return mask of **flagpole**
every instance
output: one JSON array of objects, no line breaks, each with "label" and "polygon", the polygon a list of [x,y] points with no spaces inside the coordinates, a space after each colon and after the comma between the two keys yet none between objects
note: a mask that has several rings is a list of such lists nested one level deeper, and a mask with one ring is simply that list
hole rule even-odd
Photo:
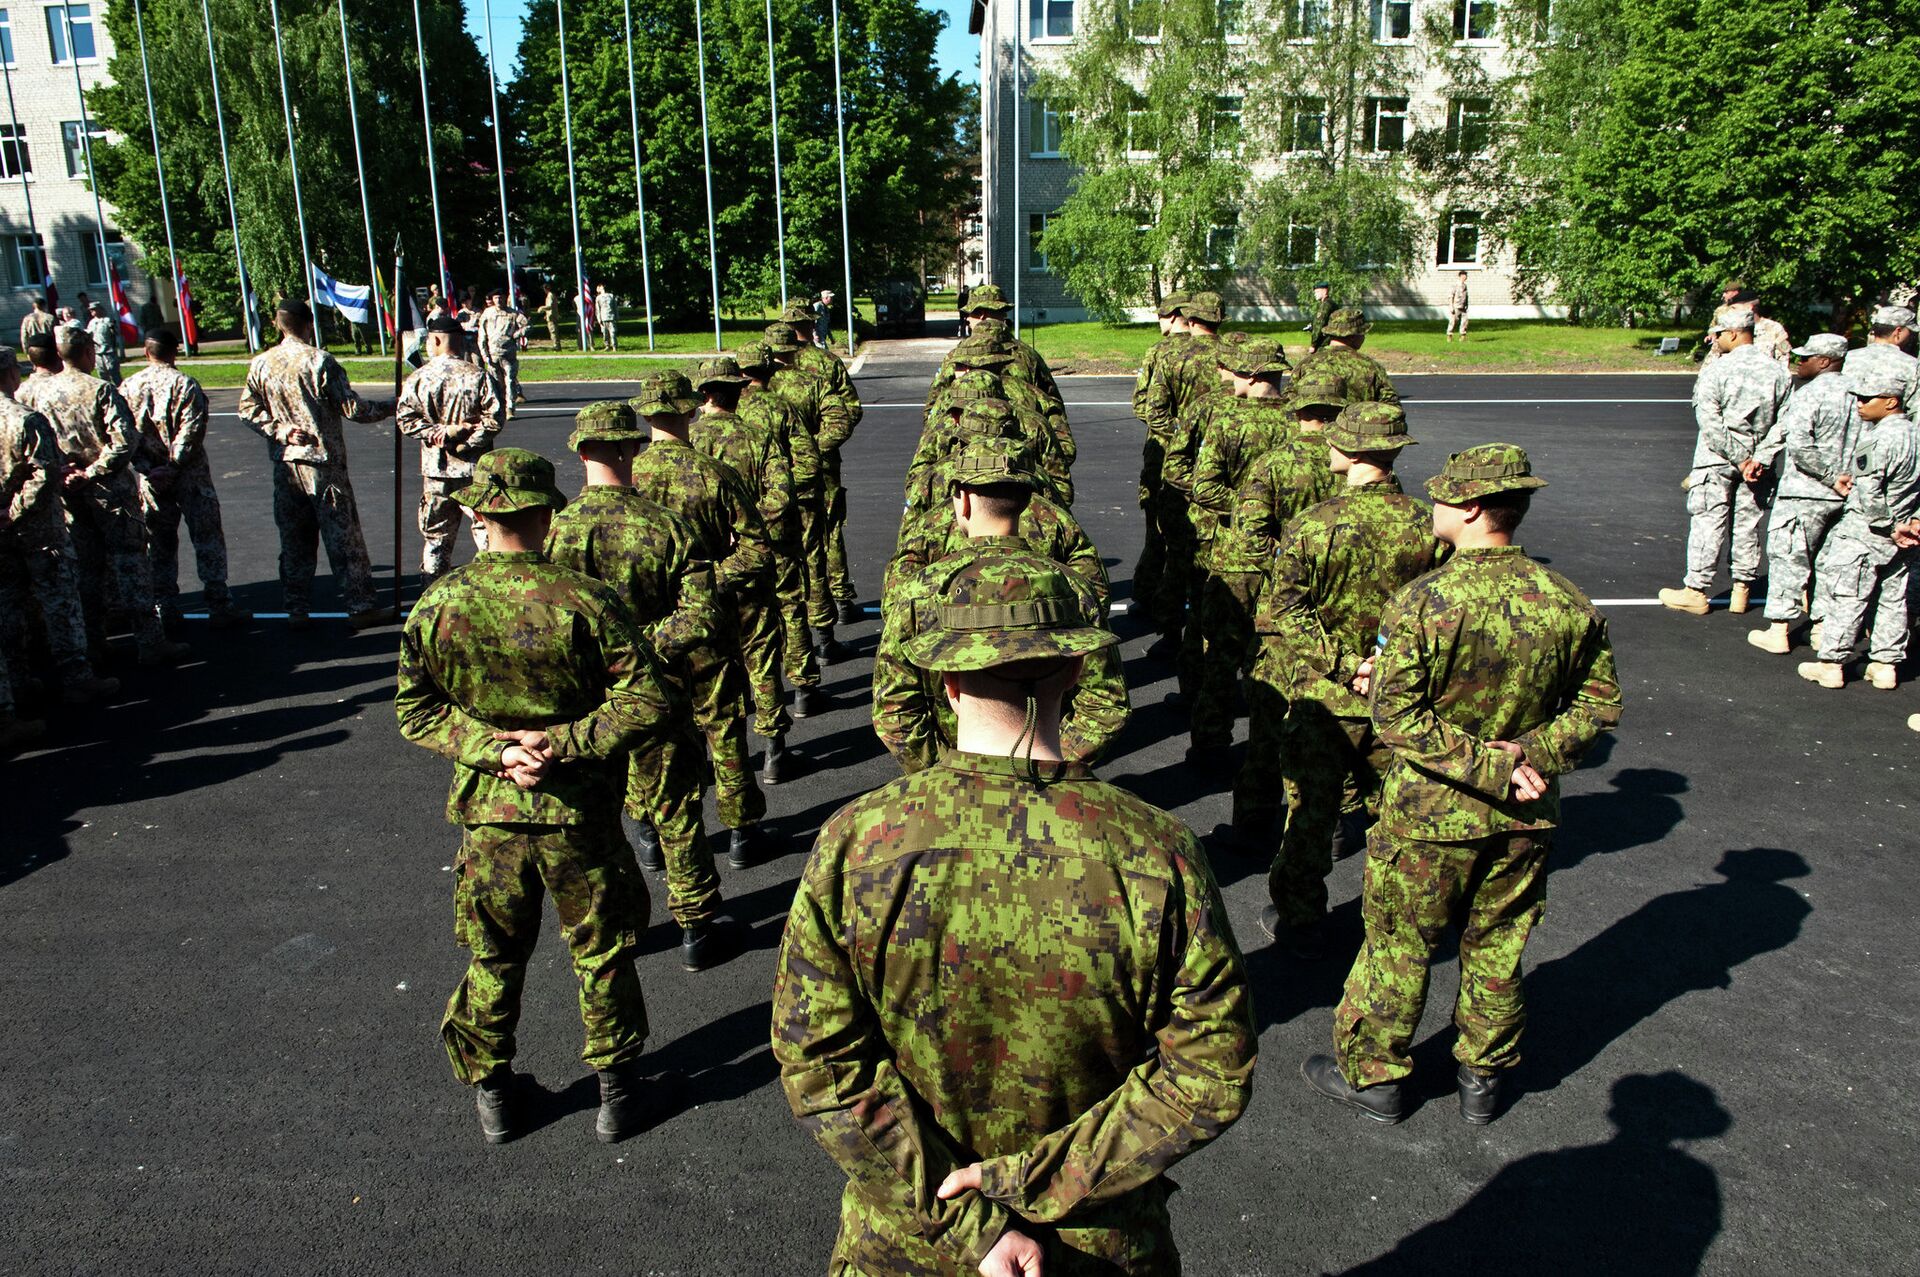
[{"label": "flagpole", "polygon": [[40,255],[42,279],[38,282],[43,290],[50,276],[49,259],[38,231],[32,204],[31,188],[23,155],[24,139],[18,120],[11,80],[10,65],[0,60],[0,76],[4,79],[15,151],[16,168],[24,199],[29,232]]},{"label": "flagpole", "polygon": [[252,302],[242,254],[237,222],[237,209],[233,187],[210,16],[207,0],[201,0],[209,59],[210,76],[226,194],[228,203],[240,300],[239,312],[250,352],[258,349],[254,339],[254,324],[250,316]]},{"label": "flagpole", "polygon": [[[283,107],[283,115],[289,147],[289,158],[304,271],[303,291],[310,297],[315,287],[315,280],[310,253],[299,174],[291,111],[290,97],[285,76],[284,53],[276,0],[269,0],[270,10],[276,46],[276,60]],[[318,344],[324,348],[323,328],[317,308],[314,313],[315,333]]]},{"label": "flagpole", "polygon": [[697,58],[701,113],[703,160],[705,183],[715,342],[716,351],[723,349],[714,208],[705,75],[704,70],[704,29],[702,0],[695,0]]},{"label": "flagpole", "polygon": [[1020,172],[1023,164],[1020,150],[1021,124],[1024,113],[1022,105],[1022,44],[1016,27],[1016,37],[1013,43],[1012,73],[1013,77],[1013,128],[1012,225],[1011,234],[1013,258],[1011,265],[1012,274],[1013,334],[1017,340],[1021,332],[1020,311],[1021,283],[1026,267],[1021,255],[1028,251],[1028,231],[1022,224],[1020,197]]},{"label": "flagpole", "polygon": [[340,0],[338,5],[347,95],[350,111],[350,118],[363,214],[363,221],[370,274],[370,291],[372,295],[373,326],[379,338],[381,355],[386,353],[384,322],[378,312],[379,291],[376,253],[372,236],[368,190],[364,167],[345,10],[345,0]]},{"label": "flagpole", "polygon": [[[95,177],[90,138],[90,125],[80,72],[78,54],[73,42],[70,6],[64,2],[61,7],[68,54],[73,70],[81,117],[79,121],[89,185],[92,191],[103,271],[102,278],[109,290],[109,303],[110,307],[113,278],[108,251],[103,211]],[[115,319],[117,329],[118,320],[117,313]]]},{"label": "flagpole", "polygon": [[856,349],[856,327],[857,315],[851,275],[851,248],[847,204],[846,152],[841,62],[839,7],[838,0],[833,0],[832,7],[834,55],[837,141],[838,147],[840,204],[843,238],[843,262],[848,314],[847,331],[848,355],[852,356]]},{"label": "flagpole", "polygon": [[786,260],[784,250],[784,220],[776,76],[775,36],[773,23],[772,0],[765,0],[769,70],[769,95],[772,141],[774,192],[776,203],[776,225],[780,278],[780,296],[783,310],[788,301]]},{"label": "flagpole", "polygon": [[491,108],[496,150],[496,161],[503,234],[503,258],[505,265],[508,306],[515,307],[519,302],[514,284],[511,239],[503,156],[503,125],[501,120],[495,73],[494,38],[491,10],[491,0],[485,0],[484,15],[487,31],[487,54]]},{"label": "flagpole", "polygon": [[[394,548],[393,583],[393,605],[397,613],[401,605],[402,575],[403,503],[402,490],[404,479],[403,433],[396,427],[393,432],[393,544]],[[394,246],[396,265],[393,303],[395,340],[393,347],[395,398],[396,405],[403,390],[403,355],[404,343],[400,328],[401,316],[411,311],[405,300],[404,258],[397,234]]]},{"label": "flagpole", "polygon": [[635,85],[632,36],[631,0],[623,0],[630,106],[630,131],[632,140],[639,224],[639,241],[642,259],[644,299],[649,351],[654,351],[654,324],[651,300],[650,269],[647,243],[646,214],[640,155],[639,127],[637,113],[637,91]]},{"label": "flagpole", "polygon": [[180,269],[175,247],[158,132],[151,87],[150,73],[144,37],[144,26],[140,0],[134,0],[137,38],[140,50],[143,79],[155,160],[158,191],[161,204],[177,313],[183,334],[185,330],[185,304],[180,285]]},{"label": "flagpole", "polygon": [[[412,0],[416,29],[416,43],[423,111],[423,118],[437,263],[441,287],[451,293],[450,282],[447,278],[447,266],[442,235],[440,210],[437,187],[437,169],[433,151],[431,110],[428,98],[428,85],[423,33],[421,25],[419,0]],[[450,314],[453,301],[450,295],[445,298]]]},{"label": "flagpole", "polygon": [[594,302],[586,295],[583,263],[580,246],[578,208],[570,107],[564,14],[564,0],[555,0],[558,23],[558,38],[563,106],[563,120],[566,150],[574,267],[574,288],[577,292],[576,312],[579,320],[579,336],[583,353],[589,350],[588,314]]}]

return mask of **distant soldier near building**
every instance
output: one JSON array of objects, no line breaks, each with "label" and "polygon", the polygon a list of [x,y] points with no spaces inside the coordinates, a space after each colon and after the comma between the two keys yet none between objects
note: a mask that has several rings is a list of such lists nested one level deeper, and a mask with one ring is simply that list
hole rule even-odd
[{"label": "distant soldier near building", "polygon": [[1343,307],[1332,312],[1322,330],[1326,342],[1296,367],[1295,378],[1302,379],[1313,373],[1328,375],[1341,380],[1348,401],[1353,403],[1373,401],[1399,404],[1400,396],[1385,368],[1361,349],[1372,326],[1361,307]]},{"label": "distant soldier near building", "polygon": [[1331,296],[1331,287],[1328,282],[1315,283],[1312,292],[1314,303],[1313,314],[1307,327],[1310,351],[1316,352],[1322,349],[1328,339],[1326,327],[1336,308]]},{"label": "distant soldier near building", "polygon": [[469,525],[477,549],[485,549],[483,525],[469,514],[470,508],[453,497],[471,481],[477,460],[491,450],[502,423],[502,404],[496,394],[496,382],[482,368],[464,358],[466,337],[458,321],[445,317],[429,321],[426,345],[427,362],[408,376],[396,408],[396,427],[404,434],[419,441],[422,491],[417,520],[422,539],[421,573],[427,584],[446,572],[451,565],[454,542],[463,521]]},{"label": "distant soldier near building", "polygon": [[674,723],[674,706],[652,652],[609,586],[546,561],[541,551],[553,512],[565,505],[549,462],[521,449],[503,449],[481,459],[473,485],[457,494],[490,528],[490,551],[425,590],[408,620],[401,649],[396,706],[402,735],[455,762],[446,815],[463,830],[455,888],[455,937],[472,954],[467,973],[449,1001],[440,1032],[456,1078],[475,1089],[482,1130],[489,1143],[502,1143],[527,1129],[512,1092],[521,994],[538,939],[544,895],[551,893],[579,981],[585,1062],[599,1074],[601,1101],[595,1134],[608,1143],[637,1131],[645,1119],[646,1084],[639,1067],[649,1026],[634,960],[648,915],[647,889],[619,832],[620,753],[647,744]]},{"label": "distant soldier near building", "polygon": [[908,660],[938,675],[957,715],[957,746],[935,765],[892,782],[843,808],[822,827],[789,913],[773,994],[773,1050],[792,1112],[848,1176],[831,1271],[864,1274],[1178,1272],[1164,1171],[1230,1126],[1246,1108],[1256,1047],[1247,978],[1203,850],[1180,822],[1062,758],[1061,707],[1087,656],[1117,642],[1109,632],[1086,624],[1079,595],[1056,567],[1032,555],[985,555],[946,585],[931,627],[907,647]]},{"label": "distant soldier near building", "polygon": [[488,304],[477,319],[478,351],[482,365],[491,378],[506,420],[516,417],[516,405],[526,398],[520,383],[519,350],[528,328],[526,316],[508,303],[505,290],[495,289],[488,295]]},{"label": "distant soldier near building", "polygon": [[1147,431],[1143,447],[1138,499],[1145,521],[1145,541],[1133,575],[1132,597],[1138,607],[1149,610],[1149,601],[1158,597],[1166,560],[1166,542],[1158,522],[1163,482],[1165,437],[1155,434],[1148,420],[1148,404],[1154,382],[1170,352],[1186,341],[1187,324],[1180,311],[1189,299],[1188,293],[1175,291],[1165,294],[1158,307],[1159,339],[1145,352],[1132,395],[1132,410]]},{"label": "distant soldier near building", "polygon": [[826,522],[822,534],[828,589],[839,624],[854,624],[864,619],[851,578],[845,546],[848,495],[841,478],[841,450],[861,420],[864,410],[843,363],[826,342],[816,346],[810,339],[811,328],[784,320],[766,328],[763,341],[785,362],[822,380],[827,398],[838,406],[838,413],[823,414],[816,441],[820,459],[822,500]]},{"label": "distant soldier near building", "polygon": [[1470,301],[1468,282],[1468,272],[1462,270],[1457,272],[1456,279],[1448,298],[1448,322],[1445,336],[1450,343],[1456,336],[1464,342],[1468,330]]},{"label": "distant soldier near building", "polygon": [[[843,573],[836,579],[836,502],[843,518],[846,498],[840,475],[839,449],[853,433],[853,418],[846,399],[833,393],[828,378],[798,367],[803,348],[792,326],[783,322],[766,326],[763,342],[776,363],[768,385],[800,413],[813,433],[820,478],[820,506],[802,501],[802,531],[809,567],[809,613],[815,630],[814,643],[816,658],[822,665],[844,658],[845,652],[834,635],[834,625],[862,617],[853,603],[852,581]],[[844,562],[844,544],[838,552]]]},{"label": "distant soldier near building", "polygon": [[94,343],[97,363],[96,376],[117,388],[121,379],[121,343],[118,325],[100,302],[92,302],[84,319],[84,326]]},{"label": "distant soldier near building", "polygon": [[325,542],[329,562],[344,594],[351,624],[358,630],[393,622],[397,612],[376,605],[368,556],[348,473],[344,420],[376,422],[393,415],[392,403],[361,399],[351,387],[344,369],[332,355],[313,346],[312,312],[302,299],[283,300],[274,315],[282,340],[253,359],[238,405],[239,416],[268,440],[274,468],[274,516],[280,535],[280,578],[292,629],[310,625],[311,593],[318,543]]},{"label": "distant soldier near building", "polygon": [[20,346],[23,351],[28,347],[30,338],[41,333],[51,334],[56,324],[55,316],[48,310],[46,299],[41,296],[35,296],[32,300],[31,309],[21,321],[19,331]]},{"label": "distant soldier near building", "polygon": [[1361,888],[1366,937],[1334,1016],[1333,1054],[1311,1056],[1301,1068],[1312,1089],[1379,1122],[1399,1122],[1405,1113],[1401,1086],[1414,1067],[1409,1051],[1423,1014],[1431,965],[1449,924],[1459,926],[1460,993],[1455,1014],[1458,1097],[1463,1120],[1482,1125],[1497,1116],[1502,1075],[1517,1061],[1526,1014],[1520,975],[1522,952],[1544,906],[1547,859],[1560,812],[1557,782],[1620,717],[1621,699],[1605,620],[1576,586],[1530,559],[1512,539],[1541,482],[1521,448],[1491,443],[1455,454],[1427,487],[1434,504],[1433,531],[1455,551],[1447,562],[1401,589],[1386,606],[1378,654],[1356,668],[1351,686],[1370,695],[1372,730],[1391,753]]},{"label": "distant soldier near building", "polygon": [[618,350],[617,328],[619,307],[617,299],[603,283],[597,286],[597,291],[593,300],[594,318],[598,325],[607,351],[613,352]]},{"label": "distant soldier near building", "polygon": [[198,382],[174,366],[180,349],[179,337],[168,328],[151,329],[145,341],[146,368],[127,379],[122,389],[141,441],[135,465],[144,473],[154,504],[147,517],[155,597],[164,621],[177,624],[180,618],[178,571],[179,528],[184,519],[194,552],[210,625],[215,629],[242,626],[252,615],[232,602],[228,584],[228,557],[220,504],[204,442],[210,413],[207,397]]}]

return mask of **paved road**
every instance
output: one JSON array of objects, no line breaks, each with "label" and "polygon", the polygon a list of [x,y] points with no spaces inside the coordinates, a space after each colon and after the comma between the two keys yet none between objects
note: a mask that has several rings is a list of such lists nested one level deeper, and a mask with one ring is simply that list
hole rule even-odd
[{"label": "paved road", "polygon": [[[766,1045],[771,955],[811,831],[846,798],[890,777],[862,703],[875,623],[851,629],[860,658],[828,673],[841,708],[795,732],[811,773],[770,795],[786,855],[723,881],[732,910],[752,927],[749,952],[699,977],[679,971],[668,926],[654,926],[643,966],[659,1061],[690,1072],[689,1105],[652,1132],[610,1150],[594,1143],[568,964],[550,923],[527,995],[521,1063],[548,1092],[545,1127],[507,1148],[486,1148],[436,1043],[437,1018],[463,962],[452,942],[445,764],[398,739],[390,707],[394,631],[292,634],[268,620],[242,636],[194,635],[198,661],[109,710],[62,725],[50,748],[4,765],[9,814],[0,838],[0,1272],[818,1272],[832,1240],[839,1175],[788,1118]],[[1258,935],[1263,866],[1235,856],[1216,863],[1257,984],[1263,1058],[1254,1105],[1240,1126],[1177,1172],[1176,1227],[1193,1273],[1423,1272],[1464,1263],[1485,1272],[1887,1272],[1907,1268],[1916,1249],[1914,1102],[1916,850],[1913,691],[1816,690],[1744,643],[1742,617],[1680,618],[1640,604],[1677,578],[1684,525],[1678,482],[1692,447],[1684,378],[1409,377],[1416,481],[1460,447],[1498,437],[1526,444],[1547,479],[1526,544],[1609,605],[1628,702],[1622,731],[1569,783],[1548,913],[1531,950],[1525,1096],[1492,1128],[1464,1127],[1448,1099],[1452,968],[1442,970],[1418,1055],[1428,1102],[1401,1128],[1378,1129],[1309,1096],[1294,1071],[1325,1040],[1345,963],[1304,966],[1278,958]],[[855,576],[870,600],[895,530],[901,476],[930,366],[912,349],[868,365],[860,387],[871,408],[849,455]],[[1073,379],[1081,516],[1107,555],[1122,599],[1141,540],[1132,494],[1140,440],[1121,379]],[[1104,772],[1208,830],[1227,813],[1226,778],[1186,770],[1182,716],[1128,628],[1136,716],[1123,752]],[[241,596],[262,611],[278,606],[263,446],[228,417],[211,431]],[[377,564],[391,563],[389,436],[356,426],[354,464]],[[1342,864],[1331,885],[1343,948],[1358,943],[1357,862]],[[516,422],[513,440],[560,456],[569,417],[555,410]],[[536,407],[561,410],[626,388],[532,386]]]}]

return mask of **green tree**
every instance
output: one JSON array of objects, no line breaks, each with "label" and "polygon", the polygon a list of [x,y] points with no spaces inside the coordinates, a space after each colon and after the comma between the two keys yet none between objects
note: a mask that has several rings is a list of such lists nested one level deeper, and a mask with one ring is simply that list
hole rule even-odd
[{"label": "green tree", "polygon": [[[844,0],[840,7],[848,161],[848,205],[856,291],[891,276],[914,276],[951,241],[951,212],[971,197],[971,179],[951,165],[929,162],[951,149],[967,98],[958,79],[935,72],[933,48],[944,18],[909,0]],[[694,6],[686,0],[632,0],[634,55],[654,306],[663,315],[688,321],[711,314]],[[764,0],[708,0],[704,7],[708,112],[723,309],[756,309],[779,294]],[[581,249],[589,274],[631,299],[641,296],[642,281],[630,127],[624,16],[621,0],[569,0],[566,18]],[[774,0],[788,291],[803,294],[841,285],[842,261],[831,25],[810,0]],[[525,18],[511,115],[520,125],[512,167],[531,196],[524,203],[527,222],[546,268],[563,282],[570,277],[572,249],[556,16],[552,5],[542,4]]]},{"label": "green tree", "polygon": [[[208,328],[232,328],[239,318],[238,289],[209,79],[207,40],[199,0],[141,0],[176,245]],[[263,306],[279,295],[305,295],[278,74],[265,7],[256,0],[210,0],[242,244],[248,272]],[[411,4],[350,4],[348,22],[376,251],[386,274],[395,234],[402,236],[416,283],[433,278],[434,238],[424,154],[420,87]],[[341,280],[364,281],[367,261],[346,94],[337,0],[281,0],[280,8],[309,240],[314,263]],[[501,269],[486,247],[499,241],[485,63],[465,27],[461,0],[430,0],[422,5],[444,234],[450,269],[461,284],[490,282]],[[89,109],[120,140],[93,152],[102,194],[116,206],[122,229],[143,248],[149,274],[166,281],[165,237],[131,0],[112,0],[105,13],[115,50],[109,69],[113,81],[88,93]]]}]

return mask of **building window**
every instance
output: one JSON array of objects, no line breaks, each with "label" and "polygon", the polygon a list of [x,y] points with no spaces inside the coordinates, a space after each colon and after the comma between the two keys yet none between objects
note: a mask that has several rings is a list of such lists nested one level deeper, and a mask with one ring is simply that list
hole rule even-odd
[{"label": "building window", "polygon": [[[87,147],[82,136],[82,125],[80,121],[64,121],[61,126],[67,173],[70,178],[83,178],[87,176]],[[87,137],[96,145],[105,145],[108,134],[95,122],[88,121]]]},{"label": "building window", "polygon": [[1295,152],[1319,152],[1326,148],[1326,99],[1319,97],[1294,97],[1289,102],[1290,118],[1289,149]]},{"label": "building window", "polygon": [[1029,21],[1028,26],[1029,39],[1056,38],[1070,38],[1074,33],[1074,0],[1028,0]]},{"label": "building window", "polygon": [[45,9],[52,60],[55,65],[66,65],[77,59],[81,62],[97,61],[93,15],[90,3],[69,3],[62,5],[52,5]]},{"label": "building window", "polygon": [[1536,7],[1535,16],[1535,42],[1540,43],[1550,43],[1556,36],[1557,17],[1555,0],[1535,0]]},{"label": "building window", "polygon": [[1029,155],[1039,157],[1057,157],[1061,152],[1062,115],[1043,101],[1030,99],[1028,126]]},{"label": "building window", "polygon": [[1046,255],[1042,248],[1043,238],[1054,214],[1046,213],[1029,214],[1028,239],[1028,259],[1027,268],[1030,273],[1045,273],[1049,269]]},{"label": "building window", "polygon": [[1411,24],[1413,0],[1371,0],[1370,10],[1372,36],[1375,41],[1381,43],[1392,43],[1405,42],[1411,39]]},{"label": "building window", "polygon": [[1134,107],[1127,110],[1126,129],[1126,151],[1130,157],[1149,157],[1157,150],[1149,113],[1144,107]]},{"label": "building window", "polygon": [[1327,33],[1329,0],[1293,0],[1291,8],[1292,36],[1301,39],[1317,38]]},{"label": "building window", "polygon": [[1365,132],[1365,150],[1375,153],[1396,153],[1404,150],[1407,126],[1409,103],[1407,98],[1375,98],[1366,99]]},{"label": "building window", "polygon": [[23,290],[41,288],[47,276],[44,240],[38,236],[14,234],[5,237],[5,266],[8,286]]},{"label": "building window", "polygon": [[10,68],[17,66],[15,55],[9,10],[0,8],[0,61]]},{"label": "building window", "polygon": [[1122,8],[1126,33],[1138,39],[1157,39],[1161,32],[1161,0],[1126,0]]},{"label": "building window", "polygon": [[[85,261],[87,287],[105,289],[108,283],[101,275],[102,266],[99,234],[96,229],[82,232],[81,240]],[[116,272],[124,279],[126,275],[124,245],[121,233],[117,231],[107,231],[107,251]]]},{"label": "building window", "polygon": [[1242,141],[1242,116],[1243,98],[1236,95],[1223,95],[1215,97],[1211,139],[1213,150],[1218,154],[1236,152]]},{"label": "building window", "polygon": [[1318,226],[1295,223],[1288,223],[1286,243],[1286,260],[1289,267],[1303,267],[1312,265],[1318,258]]},{"label": "building window", "polygon": [[1493,41],[1495,34],[1496,6],[1493,0],[1454,0],[1453,15],[1454,36],[1457,41],[1474,42]]},{"label": "building window", "polygon": [[1453,99],[1449,102],[1448,129],[1449,150],[1456,154],[1475,154],[1485,151],[1490,146],[1492,103],[1488,98]]},{"label": "building window", "polygon": [[1245,33],[1245,0],[1216,0],[1217,15],[1222,35],[1228,37],[1243,37]]},{"label": "building window", "polygon": [[1442,224],[1436,263],[1441,266],[1466,266],[1479,264],[1480,254],[1478,213],[1455,211],[1449,213]]},{"label": "building window", "polygon": [[0,124],[0,178],[13,179],[32,175],[32,165],[25,125]]},{"label": "building window", "polygon": [[1230,225],[1217,225],[1209,229],[1207,244],[1207,264],[1210,269],[1232,269],[1237,263],[1237,227]]}]

